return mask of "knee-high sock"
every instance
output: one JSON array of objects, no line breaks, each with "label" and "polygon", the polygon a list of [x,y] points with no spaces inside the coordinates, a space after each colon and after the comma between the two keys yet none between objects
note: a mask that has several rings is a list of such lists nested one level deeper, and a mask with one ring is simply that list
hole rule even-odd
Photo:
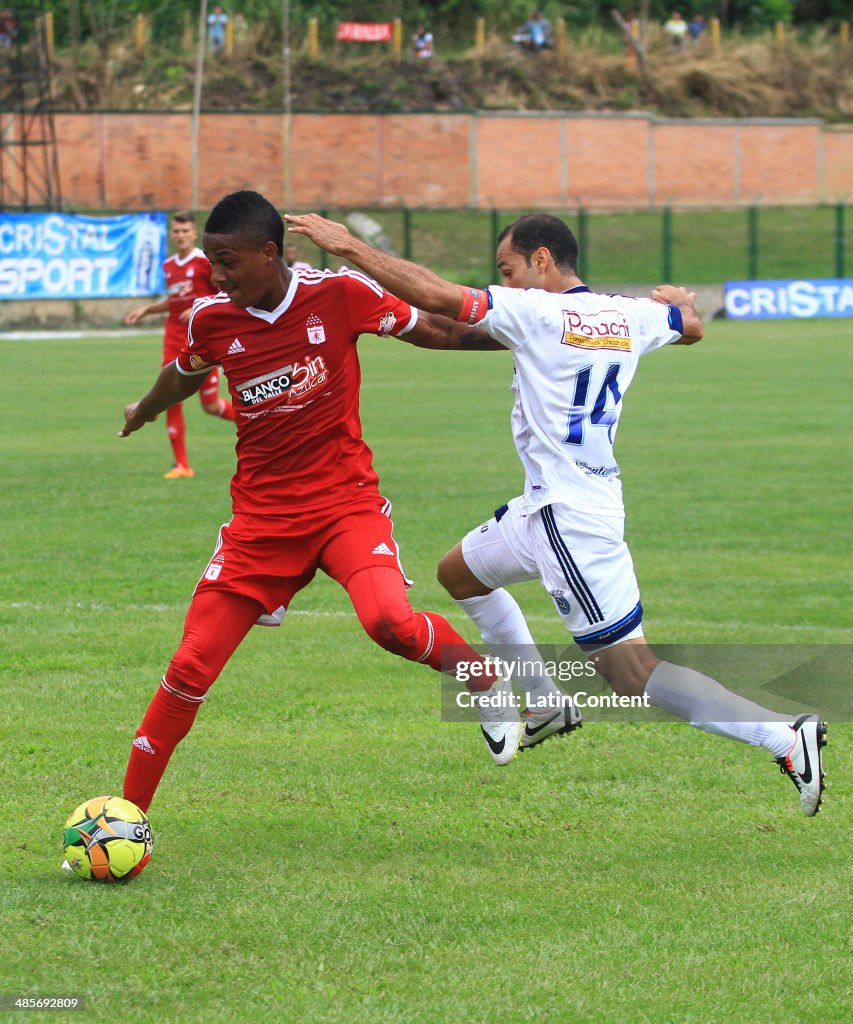
[{"label": "knee-high sock", "polygon": [[194,597],[187,615],[182,641],[170,664],[158,690],[148,708],[134,739],[124,781],[124,796],[146,811],[176,746],[188,733],[209,688],[262,610],[257,602],[249,598],[213,591],[203,591]]},{"label": "knee-high sock", "polygon": [[558,698],[561,692],[547,673],[542,659],[519,605],[506,589],[500,588],[487,595],[458,600],[457,604],[466,612],[477,626],[485,643],[489,646],[491,653],[506,658],[517,657],[525,662],[523,672],[519,671],[514,678],[517,685],[525,691],[527,707],[549,713],[553,712],[554,704],[548,697]]},{"label": "knee-high sock", "polygon": [[[434,612],[416,612],[411,608],[402,577],[397,569],[385,568],[367,568],[354,574],[347,583],[347,590],[361,624],[374,641],[385,649],[406,659],[424,663],[436,670],[454,672],[459,662],[482,663],[484,659],[461,637],[446,619]],[[497,679],[494,673],[488,672],[483,676],[472,678],[467,685],[471,691],[488,690]]]},{"label": "knee-high sock", "polygon": [[188,467],[185,439],[186,433],[182,404],[179,403],[170,407],[166,412],[167,433],[173,452],[176,465],[182,467]]},{"label": "knee-high sock", "polygon": [[778,757],[786,755],[791,745],[790,717],[774,712],[728,690],[717,681],[695,670],[666,662],[660,662],[651,673],[644,691],[654,705],[704,731],[765,748]]},{"label": "knee-high sock", "polygon": [[187,734],[192,726],[203,698],[191,700],[172,692],[161,684],[150,704],[134,739],[124,781],[123,796],[147,812],[154,794],[176,746]]}]

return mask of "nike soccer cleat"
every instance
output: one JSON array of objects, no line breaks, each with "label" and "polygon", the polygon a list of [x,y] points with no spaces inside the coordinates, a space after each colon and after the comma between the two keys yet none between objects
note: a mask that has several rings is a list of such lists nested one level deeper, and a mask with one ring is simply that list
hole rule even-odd
[{"label": "nike soccer cleat", "polygon": [[802,715],[791,725],[794,735],[793,743],[786,756],[775,759],[782,773],[789,776],[799,791],[802,810],[806,816],[814,816],[820,808],[825,776],[821,762],[821,750],[826,744],[827,725],[816,715]]},{"label": "nike soccer cleat", "polygon": [[573,702],[567,701],[563,707],[549,715],[536,714],[529,711],[525,714],[523,730],[519,749],[523,751],[539,744],[550,737],[565,735],[582,726],[582,715]]},{"label": "nike soccer cleat", "polygon": [[493,685],[491,689],[475,697],[474,701],[482,733],[494,761],[499,765],[506,765],[513,759],[518,749],[522,728],[522,723],[509,679],[499,678]]}]

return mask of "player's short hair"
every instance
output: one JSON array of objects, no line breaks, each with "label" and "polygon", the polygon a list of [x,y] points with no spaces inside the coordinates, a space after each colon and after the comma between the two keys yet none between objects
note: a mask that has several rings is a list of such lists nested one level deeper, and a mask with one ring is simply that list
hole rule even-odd
[{"label": "player's short hair", "polygon": [[523,255],[529,267],[533,253],[542,246],[549,250],[558,269],[564,272],[576,272],[579,251],[577,241],[572,231],[561,219],[547,214],[535,213],[522,216],[503,230],[498,237],[498,244],[510,235],[513,250]]},{"label": "player's short hair", "polygon": [[205,234],[229,234],[238,235],[259,247],[271,240],[276,244],[279,256],[283,255],[284,224],[281,216],[272,204],[258,192],[247,190],[242,190],[227,195],[214,206],[206,222],[204,230]]},{"label": "player's short hair", "polygon": [[182,223],[189,223],[195,225],[195,215],[192,211],[186,210],[179,210],[172,215],[172,220]]}]

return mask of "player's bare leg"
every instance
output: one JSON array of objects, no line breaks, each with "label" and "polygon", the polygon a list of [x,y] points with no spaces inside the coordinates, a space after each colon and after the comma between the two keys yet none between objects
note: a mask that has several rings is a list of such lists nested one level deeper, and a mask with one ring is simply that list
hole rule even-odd
[{"label": "player's bare leg", "polygon": [[643,637],[621,642],[596,654],[596,667],[618,695],[647,695],[652,704],[704,731],[767,749],[799,790],[801,806],[807,817],[818,813],[824,786],[821,751],[826,742],[826,724],[816,715],[803,715],[795,719],[772,711],[727,689],[714,679],[695,670],[656,659]]},{"label": "player's bare leg", "polygon": [[[522,736],[519,749],[525,751],[551,737],[567,735],[582,724],[581,715],[571,700],[561,693],[544,669],[544,664],[536,648],[534,639],[518,604],[505,588],[491,589],[478,579],[466,562],[459,542],[440,561],[437,572],[437,579],[477,626],[483,640],[493,654],[506,654],[508,648],[524,652],[525,674],[516,684],[525,692]],[[543,666],[538,672],[534,666]]]}]

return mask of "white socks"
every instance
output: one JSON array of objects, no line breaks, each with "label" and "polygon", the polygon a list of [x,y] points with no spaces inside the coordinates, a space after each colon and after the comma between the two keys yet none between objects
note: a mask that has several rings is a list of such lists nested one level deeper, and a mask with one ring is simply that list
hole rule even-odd
[{"label": "white socks", "polygon": [[[791,717],[771,711],[727,689],[717,681],[693,669],[661,661],[650,675],[644,690],[652,704],[704,731],[767,749],[776,757],[786,756],[792,744]],[[506,658],[514,656],[506,648],[519,648],[518,655],[525,659],[525,671],[514,681],[525,691],[527,707],[554,707],[551,694],[558,698],[561,692],[547,673],[529,628],[518,604],[502,587],[487,595],[457,601],[479,629],[483,640],[493,654]],[[531,662],[541,663],[541,673],[531,666]]]},{"label": "white socks", "polygon": [[515,681],[525,691],[527,707],[541,706],[550,712],[561,704],[548,701],[550,694],[559,697],[561,692],[546,673],[542,664],[540,673],[530,663],[543,662],[519,605],[505,589],[501,588],[486,595],[456,601],[477,626],[484,642],[493,654],[501,656],[506,660],[513,655],[504,648],[511,647],[528,649],[517,652],[525,661],[524,672]]},{"label": "white socks", "polygon": [[695,670],[667,662],[661,662],[653,670],[644,690],[654,705],[704,731],[765,748],[777,757],[784,756],[790,749],[793,738],[789,716],[773,712],[728,690],[715,680]]}]

